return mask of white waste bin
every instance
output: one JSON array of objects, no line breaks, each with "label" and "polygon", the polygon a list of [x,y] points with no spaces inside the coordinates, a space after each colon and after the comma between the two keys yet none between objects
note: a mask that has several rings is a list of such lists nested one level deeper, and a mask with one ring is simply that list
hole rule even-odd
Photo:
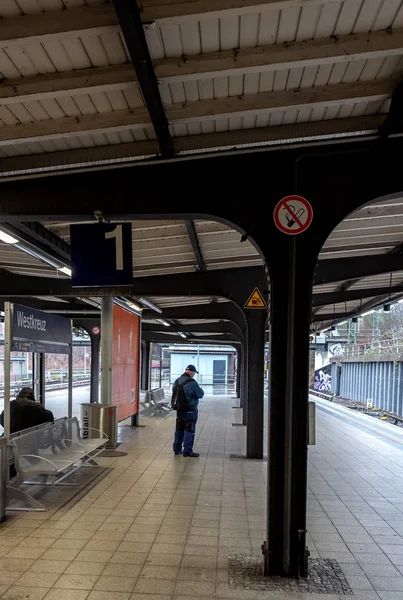
[{"label": "white waste bin", "polygon": [[81,414],[82,436],[85,439],[98,438],[100,430],[101,431],[108,436],[108,441],[105,447],[108,448],[116,448],[118,437],[118,426],[117,405],[112,404],[108,405],[96,403],[83,403],[81,406]]}]

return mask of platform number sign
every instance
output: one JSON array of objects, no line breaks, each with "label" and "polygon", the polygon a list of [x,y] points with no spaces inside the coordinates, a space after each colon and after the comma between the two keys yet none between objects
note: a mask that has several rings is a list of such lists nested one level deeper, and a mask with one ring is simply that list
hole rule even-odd
[{"label": "platform number sign", "polygon": [[133,277],[132,246],[132,230],[131,223],[95,223],[97,224],[70,225],[71,262],[72,266],[72,287],[100,287],[123,286],[131,285]]}]

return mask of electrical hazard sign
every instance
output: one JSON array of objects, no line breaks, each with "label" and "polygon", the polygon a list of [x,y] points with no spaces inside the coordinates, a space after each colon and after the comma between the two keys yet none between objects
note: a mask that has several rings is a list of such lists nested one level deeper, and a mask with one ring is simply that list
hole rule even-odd
[{"label": "electrical hazard sign", "polygon": [[245,302],[244,308],[262,309],[266,309],[267,308],[267,304],[263,296],[257,287],[253,290],[253,291],[246,303]]},{"label": "electrical hazard sign", "polygon": [[305,198],[295,195],[284,197],[277,205],[276,205],[273,216],[275,224],[279,230],[288,235],[296,235],[301,233],[308,229],[312,222],[313,216],[313,211],[311,205]]}]

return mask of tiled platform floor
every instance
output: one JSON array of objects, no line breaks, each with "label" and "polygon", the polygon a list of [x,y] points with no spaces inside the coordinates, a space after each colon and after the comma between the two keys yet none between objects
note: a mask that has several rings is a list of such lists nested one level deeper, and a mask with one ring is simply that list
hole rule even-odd
[{"label": "tiled platform floor", "polygon": [[309,544],[313,557],[337,558],[354,592],[354,596],[344,596],[235,590],[228,586],[228,554],[259,555],[264,536],[266,462],[229,461],[230,453],[244,453],[244,428],[231,426],[235,420],[234,399],[227,396],[211,396],[203,400],[198,429],[197,450],[202,454],[198,460],[172,456],[173,418],[148,420],[145,427],[134,430],[122,427],[124,442],[120,447],[128,456],[102,459],[103,464],[113,467],[112,471],[83,498],[73,505],[57,512],[14,514],[0,529],[0,592],[2,600],[138,600],[259,599],[332,600],[345,598],[403,600],[403,431],[351,413],[346,409],[321,402],[325,409],[318,409],[318,444],[310,449]]}]

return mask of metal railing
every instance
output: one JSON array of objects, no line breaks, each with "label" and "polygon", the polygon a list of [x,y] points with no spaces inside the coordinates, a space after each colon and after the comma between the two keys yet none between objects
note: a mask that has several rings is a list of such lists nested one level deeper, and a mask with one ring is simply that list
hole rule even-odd
[{"label": "metal railing", "polygon": [[[68,387],[68,383],[67,379],[61,383],[60,380],[45,380],[45,391],[52,391],[60,389],[65,389]],[[32,387],[32,380],[20,380],[11,383],[10,387],[11,399],[15,396],[22,387]],[[73,387],[83,386],[86,385],[90,385],[90,378],[87,376],[78,376],[73,378],[73,382],[72,383]],[[0,385],[0,399],[4,399],[4,385],[2,382]]]},{"label": "metal railing", "polygon": [[346,344],[340,351],[340,356],[349,356],[349,357],[369,355],[392,355],[403,356],[403,338],[389,338],[391,339],[380,340],[356,344]]}]

